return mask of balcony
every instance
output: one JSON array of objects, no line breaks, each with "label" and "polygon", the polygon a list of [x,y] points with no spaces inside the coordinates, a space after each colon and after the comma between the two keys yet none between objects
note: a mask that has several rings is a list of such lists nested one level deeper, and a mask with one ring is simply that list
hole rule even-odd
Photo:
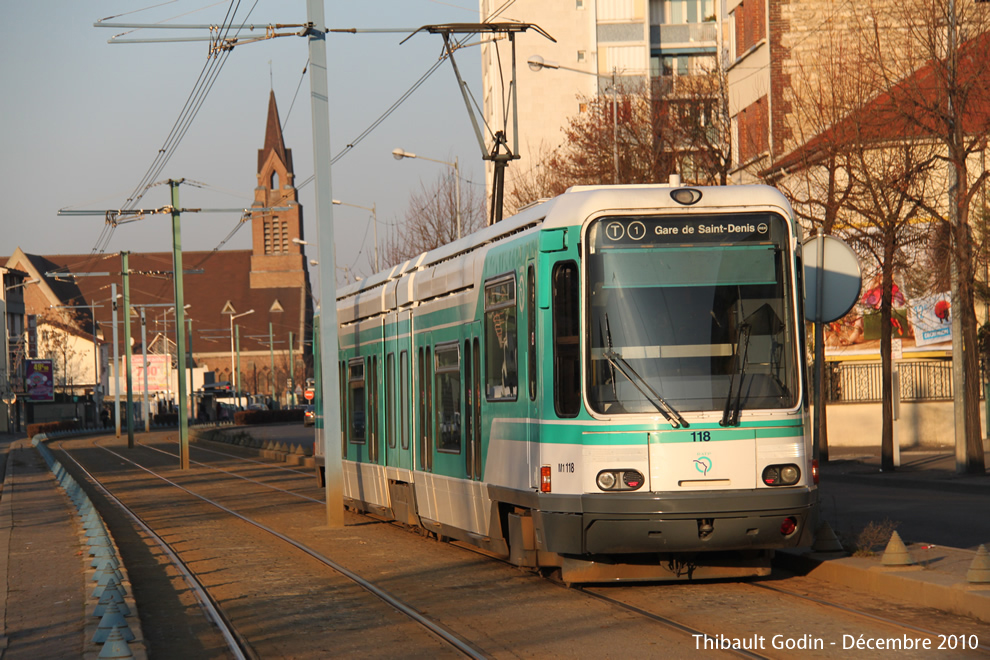
[{"label": "balcony", "polygon": [[656,48],[692,47],[703,48],[712,48],[716,47],[717,31],[717,23],[713,22],[651,25],[650,29],[651,47]]}]

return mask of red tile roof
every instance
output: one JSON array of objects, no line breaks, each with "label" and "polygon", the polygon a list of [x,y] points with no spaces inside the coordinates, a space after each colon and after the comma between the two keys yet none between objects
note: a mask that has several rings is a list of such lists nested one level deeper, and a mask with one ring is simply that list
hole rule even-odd
[{"label": "red tile roof", "polygon": [[[940,135],[947,130],[943,114],[947,101],[940,73],[943,64],[930,62],[887,92],[880,94],[838,123],[774,162],[772,166],[759,174],[770,179],[785,172],[805,169],[844,144],[856,142],[876,143]],[[960,46],[958,70],[958,88],[966,91],[962,128],[966,135],[986,135],[990,130],[990,32],[986,32]]]}]

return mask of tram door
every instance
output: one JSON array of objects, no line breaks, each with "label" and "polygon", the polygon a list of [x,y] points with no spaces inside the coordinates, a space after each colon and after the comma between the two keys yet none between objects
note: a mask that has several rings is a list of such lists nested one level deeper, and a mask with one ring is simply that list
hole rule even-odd
[{"label": "tram door", "polygon": [[524,284],[525,334],[521,337],[526,364],[526,384],[524,390],[520,382],[520,392],[524,393],[527,406],[527,419],[528,469],[531,480],[531,487],[539,488],[538,476],[541,463],[540,448],[540,431],[538,402],[538,361],[539,357],[537,347],[539,339],[537,335],[536,272],[535,261],[531,259],[527,262]]},{"label": "tram door", "polygon": [[461,360],[463,376],[464,397],[464,448],[465,468],[467,477],[474,480],[481,480],[483,475],[482,468],[483,458],[482,454],[481,395],[481,366],[480,351],[481,321],[470,324],[463,343]]},{"label": "tram door", "polygon": [[413,406],[414,402],[412,385],[413,349],[411,334],[412,314],[408,311],[401,311],[388,317],[388,325],[396,329],[386,341],[385,373],[386,391],[386,465],[399,468],[412,469]]},{"label": "tram door", "polygon": [[416,349],[415,364],[415,375],[416,409],[415,413],[416,429],[415,469],[431,472],[433,467],[434,434],[433,425],[433,392],[434,366],[432,332],[417,333],[414,344]]}]

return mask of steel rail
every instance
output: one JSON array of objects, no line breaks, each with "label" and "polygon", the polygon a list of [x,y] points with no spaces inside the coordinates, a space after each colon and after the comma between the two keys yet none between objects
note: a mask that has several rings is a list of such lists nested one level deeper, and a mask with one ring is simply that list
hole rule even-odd
[{"label": "steel rail", "polygon": [[131,509],[115,496],[65,449],[59,445],[59,450],[76,465],[76,466],[103,495],[147,534],[151,537],[179,571],[209,620],[219,629],[229,648],[236,658],[245,660],[249,659],[253,660],[259,657],[251,648],[250,644],[238,633],[217,603],[198,579],[164,539],[153,530]]},{"label": "steel rail", "polygon": [[[190,463],[211,470],[225,474],[240,479],[289,495],[293,496],[316,503],[323,504],[324,500],[314,498],[292,491],[268,484],[258,480],[238,474],[230,470],[191,460]],[[199,450],[250,462],[269,466],[272,465],[262,462],[199,447]],[[144,443],[137,443],[142,447],[168,456],[177,457],[177,454],[172,453]],[[286,468],[281,468],[299,476],[312,477],[312,475],[299,471]]]},{"label": "steel rail", "polygon": [[265,525],[251,519],[227,507],[201,495],[165,477],[119,453],[101,445],[95,444],[101,449],[175,488],[184,492],[246,523],[266,532],[301,551],[337,572],[400,612],[421,625],[466,656],[478,660],[488,657],[468,643],[388,592],[313,549]]},{"label": "steel rail", "polygon": [[[759,583],[751,583],[750,586],[775,592],[795,598],[838,610],[885,624],[915,632],[937,639],[942,633],[935,632],[927,629],[873,614],[860,610],[821,599],[777,587]],[[990,651],[990,646],[980,643],[976,648],[986,651]]]}]

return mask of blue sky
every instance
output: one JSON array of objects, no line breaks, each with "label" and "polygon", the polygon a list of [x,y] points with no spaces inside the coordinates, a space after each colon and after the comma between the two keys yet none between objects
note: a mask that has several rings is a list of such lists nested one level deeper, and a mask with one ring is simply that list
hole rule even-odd
[{"label": "blue sky", "polygon": [[[4,12],[6,35],[0,42],[0,119],[0,192],[4,201],[0,254],[9,255],[18,247],[37,254],[88,254],[102,242],[103,217],[58,217],[58,209],[108,209],[121,207],[151,165],[168,136],[206,61],[206,42],[110,44],[106,40],[127,30],[92,27],[95,21],[146,23],[220,23],[231,3],[206,0],[148,1],[153,8],[141,11],[142,2],[61,0],[8,3]],[[309,54],[305,38],[287,37],[235,47],[173,157],[156,180],[186,178],[208,187],[180,187],[182,207],[237,208],[250,206],[256,181],[257,152],[263,143],[269,90],[274,89],[284,127],[286,146],[292,149],[297,185],[313,174],[309,81],[301,76]],[[451,67],[445,63],[394,113],[332,168],[333,196],[345,202],[378,209],[380,238],[403,217],[409,195],[434,182],[445,167],[422,160],[394,160],[390,152],[397,147],[446,162],[458,156],[465,185],[483,188],[484,166]],[[429,69],[441,53],[442,37],[421,33],[400,46],[405,33],[330,35],[328,45],[332,155],[337,155],[380,116]],[[326,19],[330,28],[408,28],[427,24],[479,21],[476,0],[326,0]],[[368,211],[338,207],[334,207],[338,264],[369,275],[373,249]],[[167,216],[152,216],[144,221],[118,225],[103,252],[171,250],[171,229]],[[185,250],[213,250],[237,226],[238,214],[184,214],[181,239]],[[259,24],[305,22],[306,1],[257,0],[247,21]],[[459,52],[458,64],[477,100],[481,99],[479,52],[474,48]],[[300,188],[307,239],[316,241],[313,184]],[[206,31],[141,30],[119,38],[204,36]],[[152,187],[140,206],[153,208],[169,204],[168,186]],[[250,228],[244,225],[224,247],[249,248]],[[247,16],[253,2],[239,2],[238,19]]]}]

